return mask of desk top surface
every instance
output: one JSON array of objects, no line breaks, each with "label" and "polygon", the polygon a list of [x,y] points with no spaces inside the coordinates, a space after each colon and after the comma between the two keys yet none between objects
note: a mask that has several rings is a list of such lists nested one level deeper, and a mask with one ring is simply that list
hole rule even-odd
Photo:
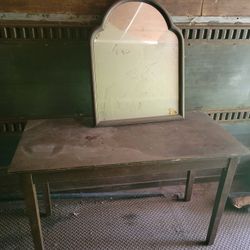
[{"label": "desk top surface", "polygon": [[240,143],[219,125],[204,113],[198,112],[189,112],[184,120],[170,121],[165,122],[113,127],[90,128],[73,119],[44,120],[33,120],[28,122],[18,146],[10,167],[9,172],[29,173],[71,169],[96,166],[119,165],[131,163],[164,161],[168,160],[179,161],[187,159],[216,158],[238,156],[249,154],[249,150]]}]

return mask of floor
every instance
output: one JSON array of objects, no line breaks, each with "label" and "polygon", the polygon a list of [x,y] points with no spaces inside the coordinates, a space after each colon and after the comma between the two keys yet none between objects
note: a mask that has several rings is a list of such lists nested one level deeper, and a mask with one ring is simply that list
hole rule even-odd
[{"label": "floor", "polygon": [[[243,210],[236,210],[228,206],[222,220],[221,226],[214,245],[209,247],[203,246],[202,243],[205,239],[217,185],[216,183],[208,183],[204,184],[195,184],[191,202],[180,202],[175,199],[175,194],[183,192],[184,186],[180,185],[153,189],[131,191],[126,193],[126,199],[118,199],[114,194],[107,199],[97,198],[93,199],[53,200],[53,215],[49,217],[42,217],[42,223],[45,245],[45,249],[78,249],[154,249],[226,249],[250,249],[250,214]],[[23,202],[0,202],[0,250],[27,249],[33,249],[29,229],[28,221],[24,214]],[[152,194],[151,197],[137,198],[128,198],[139,194]]]}]

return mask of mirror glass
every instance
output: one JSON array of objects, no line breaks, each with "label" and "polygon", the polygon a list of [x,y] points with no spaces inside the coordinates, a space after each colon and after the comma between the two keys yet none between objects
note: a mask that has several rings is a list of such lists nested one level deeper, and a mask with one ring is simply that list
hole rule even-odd
[{"label": "mirror glass", "polygon": [[125,2],[113,7],[108,13],[105,18],[102,26],[93,33],[91,41],[92,63],[94,87],[95,112],[97,125],[110,125],[154,121],[178,117],[180,109],[179,104],[179,47],[179,41],[177,35],[169,29],[166,21],[160,12],[152,5],[142,2]]}]

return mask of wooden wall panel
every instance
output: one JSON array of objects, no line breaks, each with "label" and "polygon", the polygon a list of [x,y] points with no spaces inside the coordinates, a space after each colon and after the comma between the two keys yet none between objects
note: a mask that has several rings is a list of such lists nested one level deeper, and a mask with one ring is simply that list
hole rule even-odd
[{"label": "wooden wall panel", "polygon": [[[0,12],[13,12],[36,13],[68,13],[86,15],[103,15],[105,12],[116,0],[99,0],[95,1],[91,0],[46,0],[41,1],[37,0],[11,0],[13,1],[5,0],[1,0],[0,7]],[[201,11],[201,6],[202,0],[157,0],[173,15],[179,16],[182,15],[193,16],[200,15]]]},{"label": "wooden wall panel", "polygon": [[[77,15],[103,15],[105,12],[116,0],[96,0],[98,1],[90,0],[42,0],[11,0],[13,1],[5,0],[1,0],[0,7],[0,12],[13,12],[36,13],[69,13]],[[250,16],[250,0],[156,0],[164,6],[169,11],[171,15],[180,16],[200,16],[201,14],[205,16]]]},{"label": "wooden wall panel", "polygon": [[36,13],[61,13],[84,14],[92,15],[96,14],[100,14],[108,8],[111,4],[115,2],[115,0],[100,0],[96,1],[92,0],[11,0],[13,1],[5,0],[1,0],[0,8],[0,12],[13,12]]},{"label": "wooden wall panel", "polygon": [[171,15],[176,16],[198,16],[201,14],[202,0],[158,0],[158,2],[164,6],[168,11]]},{"label": "wooden wall panel", "polygon": [[203,8],[202,12],[204,16],[250,16],[250,1],[248,0],[204,0]]}]

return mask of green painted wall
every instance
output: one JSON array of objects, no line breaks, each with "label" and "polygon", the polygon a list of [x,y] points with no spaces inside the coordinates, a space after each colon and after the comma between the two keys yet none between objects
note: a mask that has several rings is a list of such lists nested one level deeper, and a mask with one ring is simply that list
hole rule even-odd
[{"label": "green painted wall", "polygon": [[12,42],[0,43],[0,118],[19,117],[33,117],[70,116],[82,113],[88,116],[92,115],[91,92],[90,56],[87,43],[81,42],[39,42]]},{"label": "green painted wall", "polygon": [[[0,118],[23,117],[29,118],[63,116],[73,116],[81,114],[88,116],[93,116],[91,88],[91,76],[89,47],[88,43],[81,41],[9,41],[0,43]],[[186,106],[188,110],[197,109],[224,109],[250,107],[250,86],[249,82],[250,70],[250,46],[246,44],[237,45],[201,44],[186,46]],[[0,136],[0,165],[8,165],[13,154],[19,138],[18,136]],[[250,147],[249,122],[239,124],[225,125],[226,129],[237,137],[245,144]]]},{"label": "green painted wall", "polygon": [[[22,41],[16,42],[0,42],[0,118],[19,117],[30,117],[71,116],[82,114],[88,116],[93,115],[91,88],[91,74],[89,48],[87,42],[77,41],[64,42],[60,41],[47,42],[41,41]],[[186,47],[186,107],[188,110],[197,109],[224,109],[250,107],[250,86],[249,82],[250,62],[249,58],[250,52],[250,45],[232,45],[196,44]]]},{"label": "green painted wall", "polygon": [[232,45],[207,43],[201,44],[197,44],[186,47],[186,108],[190,110],[195,109],[221,109],[244,108],[250,108],[250,86],[249,82],[250,74],[250,44],[244,44]]}]

